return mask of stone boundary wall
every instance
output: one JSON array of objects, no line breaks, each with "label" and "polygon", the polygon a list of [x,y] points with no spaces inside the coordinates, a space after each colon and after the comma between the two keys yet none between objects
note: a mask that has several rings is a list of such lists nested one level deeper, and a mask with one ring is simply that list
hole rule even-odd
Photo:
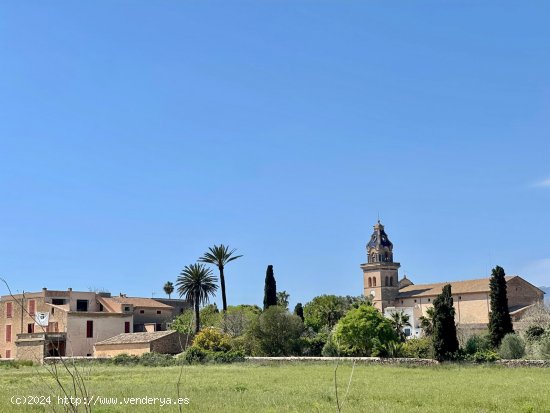
[{"label": "stone boundary wall", "polygon": [[496,365],[500,365],[508,367],[546,367],[546,368],[550,367],[550,360],[533,360],[517,359],[515,360],[499,360],[495,362]]},{"label": "stone boundary wall", "polygon": [[399,365],[417,365],[426,366],[439,365],[438,360],[429,359],[407,358],[391,358],[369,357],[246,357],[245,360],[252,363],[279,362],[279,363],[292,362],[332,362],[339,361],[346,362],[353,361],[359,364]]}]

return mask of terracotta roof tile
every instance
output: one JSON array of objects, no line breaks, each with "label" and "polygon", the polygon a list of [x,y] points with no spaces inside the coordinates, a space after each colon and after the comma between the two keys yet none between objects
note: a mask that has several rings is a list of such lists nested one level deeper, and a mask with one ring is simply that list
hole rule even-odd
[{"label": "terracotta roof tile", "polygon": [[177,334],[177,332],[173,330],[166,331],[147,332],[131,333],[123,333],[118,335],[96,343],[95,345],[128,344],[143,343],[148,343],[156,340],[163,337],[173,334]]},{"label": "terracotta roof tile", "polygon": [[125,304],[133,305],[135,307],[161,308],[168,309],[173,309],[173,307],[155,300],[151,298],[131,297],[124,297],[116,296],[114,297],[104,298],[104,300],[113,305],[118,304],[118,305]]},{"label": "terracotta roof tile", "polygon": [[[442,283],[410,285],[400,289],[397,297],[398,299],[419,297],[426,296],[435,296],[441,294],[443,286],[447,284],[451,284],[452,295],[461,294],[483,292],[490,292],[489,283],[490,278],[482,278],[484,279],[467,280],[463,281],[443,282]],[[507,282],[516,277],[517,276],[505,276]]]}]

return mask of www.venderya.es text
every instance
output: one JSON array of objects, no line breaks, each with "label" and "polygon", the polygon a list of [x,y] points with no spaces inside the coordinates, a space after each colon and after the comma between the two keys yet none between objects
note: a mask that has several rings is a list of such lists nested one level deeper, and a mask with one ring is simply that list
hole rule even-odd
[{"label": "www.venderya.es text", "polygon": [[78,406],[85,405],[90,406],[119,405],[137,406],[142,405],[155,405],[162,406],[189,405],[190,399],[186,397],[173,398],[167,397],[107,397],[91,395],[88,397],[62,396],[13,396],[10,400],[13,405],[48,405],[55,404],[69,406]]}]

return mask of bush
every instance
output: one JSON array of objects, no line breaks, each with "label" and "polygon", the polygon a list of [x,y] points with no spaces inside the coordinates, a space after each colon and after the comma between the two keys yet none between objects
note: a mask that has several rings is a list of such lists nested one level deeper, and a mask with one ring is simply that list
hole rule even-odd
[{"label": "bush", "polygon": [[138,356],[130,355],[125,353],[114,356],[110,361],[114,364],[117,365],[137,365],[139,362],[139,358]]},{"label": "bush", "polygon": [[546,331],[541,326],[533,325],[527,328],[525,332],[525,337],[527,341],[531,342],[535,342],[539,340],[543,335]]},{"label": "bush", "polygon": [[422,358],[424,359],[433,358],[434,355],[433,350],[433,344],[431,338],[427,337],[417,338],[408,340],[403,343],[402,353],[403,357],[412,358]]},{"label": "bush", "polygon": [[334,337],[334,334],[331,332],[328,337],[327,341],[323,347],[321,354],[324,357],[336,357],[341,355],[336,341]]},{"label": "bush", "polygon": [[34,364],[32,360],[10,360],[12,361],[4,362],[0,363],[0,367],[8,368],[12,368],[19,369],[20,367],[27,366],[33,366],[33,364]]},{"label": "bush", "polygon": [[487,333],[482,335],[473,335],[469,337],[466,343],[464,350],[467,355],[472,355],[478,352],[484,352],[492,349],[490,337]]},{"label": "bush", "polygon": [[478,363],[495,362],[495,361],[500,359],[500,358],[499,354],[491,350],[483,350],[475,353],[471,355],[466,355],[466,360],[471,361]]},{"label": "bush", "polygon": [[210,352],[207,356],[206,360],[209,361],[211,360],[215,363],[224,363],[245,362],[245,354],[241,351],[229,351],[227,352]]},{"label": "bush", "polygon": [[183,354],[183,359],[190,364],[197,363],[201,363],[205,361],[208,355],[207,351],[204,350],[198,347],[192,346],[191,345]]},{"label": "bush", "polygon": [[538,356],[542,359],[549,360],[550,358],[550,335],[546,334],[544,334],[539,342],[538,347]]},{"label": "bush", "polygon": [[151,352],[142,354],[139,358],[139,364],[144,366],[153,367],[162,367],[171,366],[176,364],[176,359],[172,355]]},{"label": "bush", "polygon": [[326,328],[322,328],[317,334],[312,328],[309,328],[303,335],[300,340],[301,342],[301,354],[304,356],[322,356],[322,351],[329,338],[329,333]]},{"label": "bush", "polygon": [[517,359],[522,358],[525,354],[525,343],[517,334],[513,333],[508,333],[503,339],[499,348],[499,353],[502,358],[507,359]]},{"label": "bush", "polygon": [[388,351],[387,346],[389,342],[398,340],[390,321],[386,318],[374,307],[365,305],[361,306],[348,312],[338,323],[335,328],[333,333],[333,337],[336,341],[342,354],[354,356],[368,356],[382,354]]},{"label": "bush", "polygon": [[204,350],[228,352],[231,348],[231,338],[229,335],[225,334],[218,329],[210,327],[208,327],[201,330],[195,337],[193,341],[193,346]]},{"label": "bush", "polygon": [[218,352],[206,350],[196,347],[190,347],[186,352],[179,356],[184,358],[189,364],[214,362],[212,363],[226,363],[241,362],[245,361],[245,355],[242,351],[238,351]]},{"label": "bush", "polygon": [[304,327],[300,317],[289,313],[286,309],[279,306],[269,306],[252,324],[248,336],[255,343],[254,354],[265,356],[279,356],[300,355],[300,337]]}]

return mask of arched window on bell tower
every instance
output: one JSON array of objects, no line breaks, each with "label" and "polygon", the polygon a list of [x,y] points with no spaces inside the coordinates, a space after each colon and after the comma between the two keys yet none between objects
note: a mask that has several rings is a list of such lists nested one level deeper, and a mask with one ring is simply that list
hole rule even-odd
[{"label": "arched window on bell tower", "polygon": [[376,279],[377,278],[373,277],[373,287],[376,287]]},{"label": "arched window on bell tower", "polygon": [[371,277],[368,277],[368,287],[372,287],[372,281]]},{"label": "arched window on bell tower", "polygon": [[390,286],[393,286],[393,277],[390,277]]}]

